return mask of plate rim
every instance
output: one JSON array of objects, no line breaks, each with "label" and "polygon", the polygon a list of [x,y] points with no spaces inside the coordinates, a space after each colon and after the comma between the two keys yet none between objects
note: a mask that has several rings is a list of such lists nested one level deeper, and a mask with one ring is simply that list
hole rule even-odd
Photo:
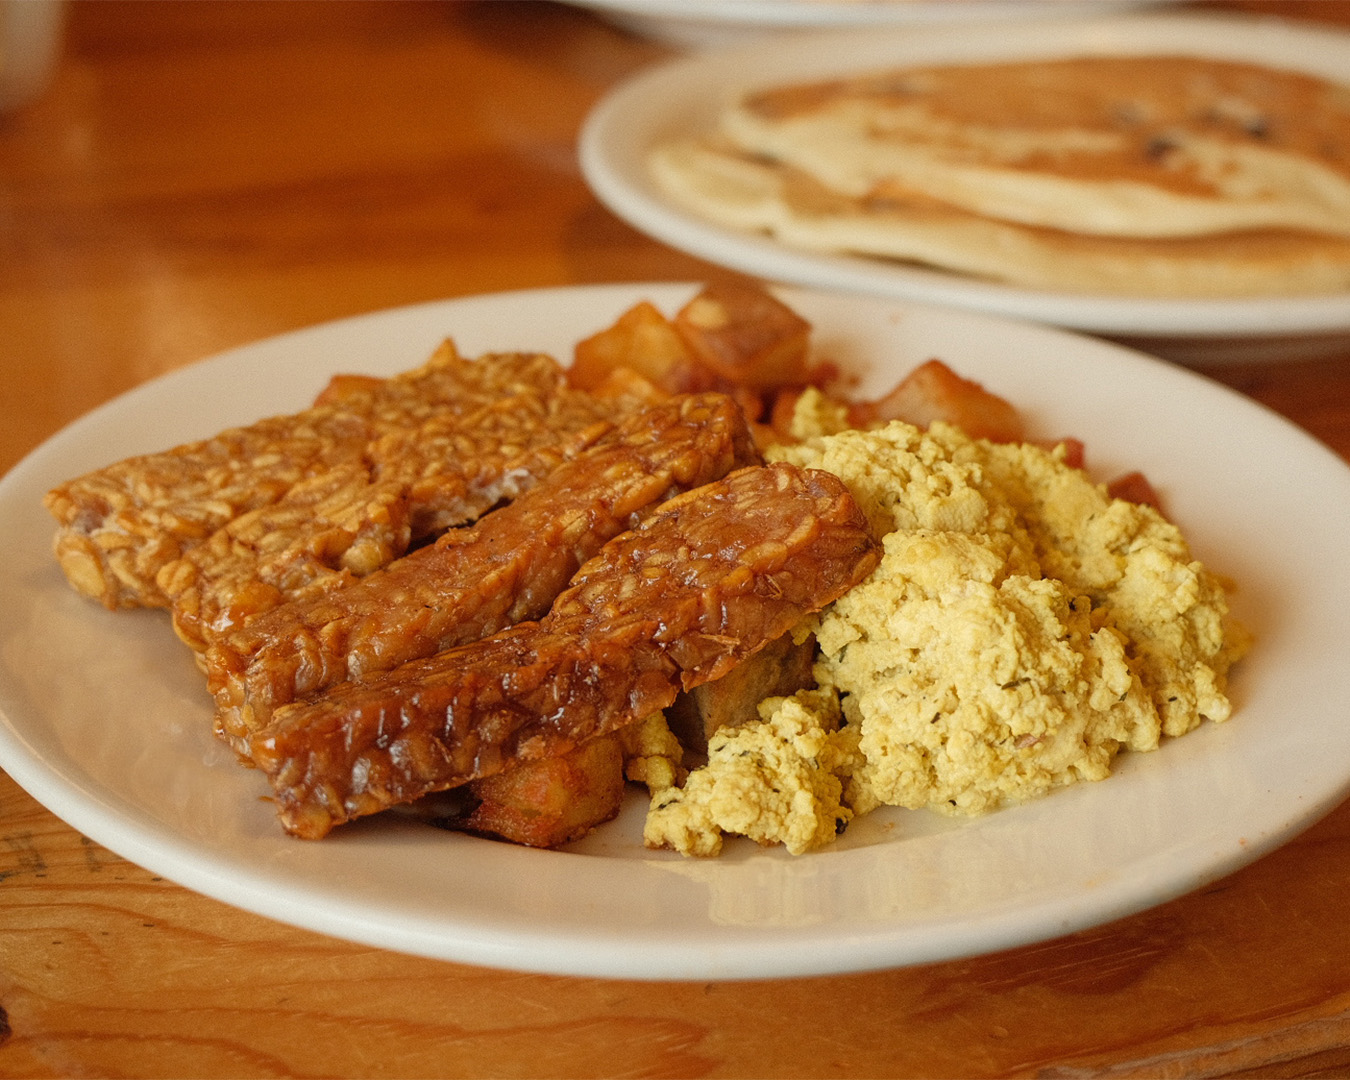
[{"label": "plate rim", "polygon": [[[821,27],[873,25],[908,25],[928,23],[956,24],[983,19],[1021,19],[1043,9],[1044,0],[974,0],[958,6],[938,0],[906,0],[881,4],[867,0],[851,3],[834,0],[640,0],[572,0],[578,6],[602,13],[651,21],[700,22],[727,27],[772,30]],[[1075,11],[1090,11],[1099,6],[1132,7],[1161,1],[1157,0],[1057,0],[1057,4]]]}]

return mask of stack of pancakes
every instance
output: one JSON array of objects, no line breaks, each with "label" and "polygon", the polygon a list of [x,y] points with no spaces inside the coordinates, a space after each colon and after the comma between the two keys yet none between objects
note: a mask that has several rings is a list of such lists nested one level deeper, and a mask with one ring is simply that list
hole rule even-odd
[{"label": "stack of pancakes", "polygon": [[1220,297],[1333,293],[1350,289],[1350,88],[1303,73],[1236,62],[1177,55],[1072,57],[1054,60],[914,68],[759,92],[740,98],[723,109],[715,130],[655,147],[649,161],[655,181],[677,203],[726,227],[768,232],[790,247],[910,261],[1012,285],[1049,290],[1161,297]]}]

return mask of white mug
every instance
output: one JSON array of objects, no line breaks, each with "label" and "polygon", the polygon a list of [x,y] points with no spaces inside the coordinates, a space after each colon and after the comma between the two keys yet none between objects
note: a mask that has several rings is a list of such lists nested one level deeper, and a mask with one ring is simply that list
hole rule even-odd
[{"label": "white mug", "polygon": [[64,0],[0,0],[0,112],[8,111],[33,101],[45,88],[60,57],[64,24]]}]

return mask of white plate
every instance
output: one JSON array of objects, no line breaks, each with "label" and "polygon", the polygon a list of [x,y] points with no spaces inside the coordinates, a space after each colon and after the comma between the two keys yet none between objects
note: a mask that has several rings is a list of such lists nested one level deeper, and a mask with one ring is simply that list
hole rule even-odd
[{"label": "white plate", "polygon": [[1149,0],[573,0],[579,6],[588,8],[631,31],[675,46],[699,48],[720,47],[749,40],[765,34],[828,27],[945,24],[1042,17],[1051,12],[1057,15],[1100,13],[1104,7],[1136,6]]},{"label": "white plate", "polygon": [[1060,293],[1012,287],[873,258],[795,251],[767,237],[712,224],[670,202],[650,179],[644,159],[655,143],[708,129],[721,106],[744,90],[901,65],[1063,56],[1171,52],[1240,59],[1301,70],[1343,81],[1350,77],[1350,33],[1264,19],[1167,13],[963,26],[960,31],[930,27],[829,31],[769,39],[751,46],[672,61],[640,73],[611,91],[594,109],[582,129],[579,150],[583,173],[595,193],[613,212],[655,238],[710,261],[769,280],[943,304],[1043,322],[1144,343],[1152,351],[1181,361],[1266,360],[1330,354],[1350,348],[1350,295],[1222,300],[1154,299]]},{"label": "white plate", "polygon": [[980,819],[953,821],[923,812],[890,811],[857,821],[835,847],[799,858],[736,841],[719,861],[693,861],[641,848],[642,800],[636,793],[621,817],[569,851],[532,851],[394,820],[362,820],[317,843],[288,839],[276,824],[261,775],[240,767],[210,733],[211,711],[200,675],[162,612],[104,612],[67,587],[49,552],[53,527],[39,501],[49,486],[126,454],[146,452],[306,403],[334,371],[389,373],[419,364],[446,334],[471,354],[499,348],[545,349],[559,356],[642,297],[672,312],[694,288],[665,284],[556,289],[440,302],[345,320],[243,347],[154,381],[102,407],[53,437],[0,482],[0,764],[44,805],[95,841],[189,888],[282,921],[382,948],[505,968],[639,978],[717,978],[801,975],[905,965],[997,950],[1086,928],[1180,895],[1257,858],[1332,808],[1350,792],[1349,559],[1350,469],[1319,443],[1251,401],[1173,365],[1062,331],[903,302],[784,290],[785,299],[815,323],[818,351],[865,375],[864,393],[884,388],[915,364],[936,355],[1021,405],[1036,434],[1084,436],[1091,462],[1104,476],[1139,466],[1157,483],[1203,559],[1240,581],[1239,610],[1261,637],[1234,682],[1237,714],[1150,754],[1125,758],[1116,776]]}]

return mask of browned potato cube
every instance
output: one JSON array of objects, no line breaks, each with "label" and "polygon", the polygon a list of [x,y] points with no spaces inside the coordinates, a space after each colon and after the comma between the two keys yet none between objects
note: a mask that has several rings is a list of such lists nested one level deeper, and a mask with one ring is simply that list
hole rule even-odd
[{"label": "browned potato cube", "polygon": [[959,376],[940,360],[932,359],[916,367],[890,392],[876,401],[858,404],[850,410],[850,418],[855,425],[862,427],[898,419],[923,428],[938,420],[958,425],[968,436],[999,442],[1019,442],[1023,436],[1023,422],[1016,408],[978,383]]},{"label": "browned potato cube", "polygon": [[575,348],[573,364],[568,373],[568,382],[581,390],[596,391],[612,381],[616,371],[627,369],[668,394],[698,392],[712,388],[715,378],[696,361],[684,340],[667,318],[651,302],[643,301],[627,311],[610,327],[578,343]]},{"label": "browned potato cube", "polygon": [[1131,471],[1110,481],[1107,486],[1107,491],[1112,497],[1151,507],[1163,514],[1162,498],[1144,473],[1139,471]]},{"label": "browned potato cube", "polygon": [[682,693],[665,713],[672,731],[686,749],[698,754],[706,754],[708,739],[720,728],[737,726],[758,720],[758,705],[764,698],[789,695],[814,684],[813,667],[816,649],[814,636],[796,644],[789,633],[776,640],[743,661],[719,679]]},{"label": "browned potato cube", "polygon": [[622,746],[617,736],[608,735],[595,738],[558,757],[530,761],[470,784],[473,795],[482,800],[465,822],[467,830],[492,834],[517,843],[535,847],[553,847],[583,837],[594,827],[614,817],[620,808],[625,787]]},{"label": "browned potato cube", "polygon": [[731,384],[759,389],[810,382],[809,359],[810,324],[768,292],[750,285],[728,283],[709,285],[679,311],[672,323],[697,360]]}]

